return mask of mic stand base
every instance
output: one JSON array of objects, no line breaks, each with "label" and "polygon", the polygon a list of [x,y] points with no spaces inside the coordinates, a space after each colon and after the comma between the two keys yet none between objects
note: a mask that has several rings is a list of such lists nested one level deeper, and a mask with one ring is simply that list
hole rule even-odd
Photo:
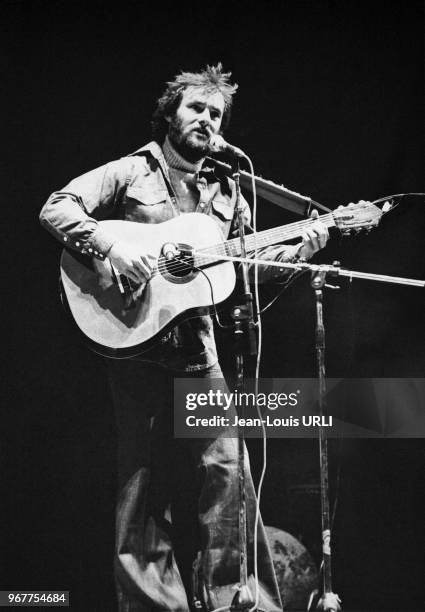
[{"label": "mic stand base", "polygon": [[342,609],[341,606],[341,601],[338,595],[332,592],[328,592],[323,595],[320,599],[317,604],[316,610],[319,610],[325,612],[338,612]]},{"label": "mic stand base", "polygon": [[247,584],[240,586],[234,596],[230,608],[230,612],[237,611],[250,610],[254,606],[255,602],[252,595],[250,590]]}]

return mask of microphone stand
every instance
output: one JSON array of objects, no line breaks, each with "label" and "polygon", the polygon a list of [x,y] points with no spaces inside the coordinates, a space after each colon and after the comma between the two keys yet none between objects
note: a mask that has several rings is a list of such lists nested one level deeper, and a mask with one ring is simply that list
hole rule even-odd
[{"label": "microphone stand", "polygon": [[311,285],[315,293],[316,305],[316,322],[315,337],[316,363],[319,387],[319,414],[320,418],[319,437],[320,480],[321,502],[322,552],[322,575],[323,593],[317,604],[317,608],[326,612],[339,612],[341,608],[341,601],[338,595],[332,591],[331,543],[331,531],[329,493],[328,453],[327,440],[325,429],[322,425],[326,410],[325,330],[323,316],[323,287],[333,287],[326,284],[326,275],[355,277],[370,280],[421,287],[425,287],[425,282],[420,280],[364,273],[341,269],[337,261],[331,266],[327,265],[309,266],[312,272]]},{"label": "microphone stand", "polygon": [[[316,357],[319,385],[319,405],[320,417],[324,417],[326,404],[325,357],[325,331],[323,319],[323,287],[334,287],[326,284],[326,276],[344,276],[359,279],[425,288],[425,280],[407,278],[349,270],[341,268],[339,262],[329,265],[308,264],[300,261],[295,264],[260,260],[253,258],[247,259],[245,249],[240,257],[221,255],[220,260],[245,263],[246,281],[248,277],[246,267],[247,263],[271,266],[297,271],[309,270],[312,274],[311,285],[315,292],[316,304],[316,326],[315,339]],[[323,561],[323,593],[315,608],[327,612],[339,612],[341,601],[337,594],[332,592],[331,553],[331,531],[329,505],[328,466],[327,440],[324,428],[320,425],[319,432],[322,543]],[[243,427],[238,431],[239,451],[239,460],[238,464],[240,492],[240,519],[239,523],[240,533],[240,587],[232,602],[231,610],[245,610],[254,604],[247,582],[246,535],[246,507],[244,493],[244,478]],[[249,320],[248,312],[252,310],[252,296],[244,305],[235,307],[234,312],[236,337],[242,333],[241,320]],[[237,354],[238,372],[238,384],[243,384],[243,358],[242,350]],[[249,294],[249,284],[244,284],[245,294]],[[250,328],[253,332],[254,322]],[[215,255],[210,256],[215,259]]]},{"label": "microphone stand", "polygon": [[[241,250],[242,266],[243,293],[241,303],[234,306],[231,314],[234,324],[236,363],[236,388],[239,393],[243,392],[244,384],[244,352],[254,356],[257,352],[255,326],[253,312],[253,297],[250,291],[248,272],[248,263],[246,251],[244,222],[242,214],[243,210],[240,189],[240,171],[239,160],[236,156],[232,165],[232,176],[234,180],[236,189],[236,210]],[[245,483],[245,476],[244,427],[238,427],[238,467],[239,501],[238,515],[239,519],[239,586],[234,596],[230,607],[230,611],[241,611],[250,609],[254,606],[255,600],[248,586],[247,530]]]},{"label": "microphone stand", "polygon": [[322,425],[326,410],[325,330],[323,316],[323,288],[326,284],[326,271],[320,267],[312,273],[311,285],[314,290],[316,301],[316,322],[315,339],[316,359],[319,387],[319,414],[320,418],[319,437],[320,477],[321,508],[322,546],[323,562],[322,560],[323,593],[318,605],[321,610],[332,612],[337,612],[341,609],[339,597],[332,592],[331,549],[331,534],[328,472],[328,455],[327,440],[325,429]]}]

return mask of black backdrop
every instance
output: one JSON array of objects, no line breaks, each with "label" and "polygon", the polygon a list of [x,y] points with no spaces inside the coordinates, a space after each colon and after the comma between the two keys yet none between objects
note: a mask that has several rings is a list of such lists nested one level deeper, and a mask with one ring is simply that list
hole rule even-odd
[{"label": "black backdrop", "polygon": [[[27,2],[3,2],[4,67],[11,69],[7,92],[11,108],[4,113],[11,137],[5,149],[4,202],[6,257],[3,264],[6,332],[3,343],[6,368],[3,416],[2,554],[1,588],[71,589],[74,610],[114,610],[111,562],[115,484],[115,427],[101,360],[81,346],[68,327],[57,297],[59,245],[39,228],[36,215],[49,193],[80,173],[132,151],[150,138],[149,123],[154,102],[165,81],[181,69],[194,69],[221,60],[240,85],[227,138],[252,154],[257,172],[330,206],[396,193],[423,191],[423,6],[421,2],[264,2],[259,4],[222,2],[164,5],[148,2],[124,2],[108,9],[103,3]],[[425,446],[422,440],[363,440],[331,445],[332,476],[342,468],[335,527],[334,583],[348,610],[411,610],[423,608],[424,533],[421,508],[424,480]],[[329,376],[423,376],[425,363],[423,290],[358,281],[326,296],[327,366]],[[369,235],[341,240],[336,234],[317,261],[339,259],[349,268],[425,279],[423,251],[425,199],[409,197]],[[292,532],[316,552],[319,533],[318,497],[313,493],[294,499],[294,486],[317,483],[317,450],[312,442],[270,442],[269,467],[262,506],[265,522]],[[312,297],[307,280],[300,280],[264,316],[265,340],[262,374],[269,376],[314,376]],[[294,220],[288,212],[260,201],[259,227],[268,227]],[[258,441],[250,444],[254,476],[258,477],[261,454]],[[219,336],[223,362],[230,371],[229,338]]]}]

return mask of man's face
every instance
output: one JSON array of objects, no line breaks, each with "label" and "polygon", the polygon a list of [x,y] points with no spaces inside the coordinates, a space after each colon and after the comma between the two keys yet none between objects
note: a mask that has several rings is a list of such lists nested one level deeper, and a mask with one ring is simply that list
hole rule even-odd
[{"label": "man's face", "polygon": [[179,153],[190,161],[197,161],[209,153],[209,142],[212,135],[218,133],[220,129],[224,110],[224,98],[220,92],[208,93],[200,88],[190,87],[185,90],[179,107],[173,117],[168,117],[169,127],[168,136]]}]

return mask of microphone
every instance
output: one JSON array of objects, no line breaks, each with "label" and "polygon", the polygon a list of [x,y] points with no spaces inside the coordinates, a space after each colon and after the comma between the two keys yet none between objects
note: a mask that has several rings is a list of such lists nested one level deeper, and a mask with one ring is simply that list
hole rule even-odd
[{"label": "microphone", "polygon": [[214,153],[224,153],[231,156],[236,157],[246,157],[245,153],[239,148],[230,144],[221,136],[216,134],[211,137],[210,142],[211,151]]},{"label": "microphone", "polygon": [[173,260],[176,257],[180,254],[180,252],[176,244],[168,242],[163,245],[162,249],[162,253],[166,260],[169,261]]}]

